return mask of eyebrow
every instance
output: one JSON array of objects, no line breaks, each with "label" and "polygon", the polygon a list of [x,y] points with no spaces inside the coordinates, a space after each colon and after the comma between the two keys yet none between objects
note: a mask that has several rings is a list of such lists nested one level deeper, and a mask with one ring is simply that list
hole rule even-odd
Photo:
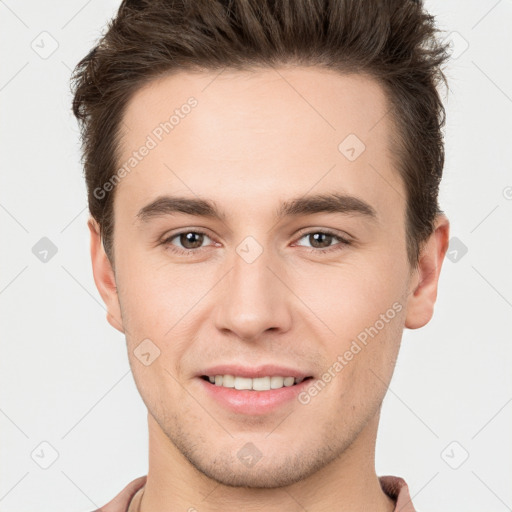
[{"label": "eyebrow", "polygon": [[[351,214],[361,215],[374,220],[377,218],[376,210],[368,203],[354,196],[336,193],[330,194],[319,194],[299,197],[283,202],[275,214],[278,220],[288,217],[326,213]],[[149,222],[153,218],[182,213],[199,217],[216,219],[226,223],[227,217],[225,212],[218,208],[215,202],[206,199],[172,196],[165,195],[157,198],[139,210],[136,216],[139,221],[143,223]]]}]

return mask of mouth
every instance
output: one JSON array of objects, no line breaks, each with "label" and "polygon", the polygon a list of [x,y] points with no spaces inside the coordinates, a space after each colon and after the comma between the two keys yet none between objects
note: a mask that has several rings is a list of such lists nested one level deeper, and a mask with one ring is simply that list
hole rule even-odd
[{"label": "mouth", "polygon": [[313,376],[300,377],[284,376],[265,376],[254,378],[244,377],[227,374],[222,375],[201,375],[200,378],[213,386],[237,390],[256,391],[261,392],[296,386],[305,381],[312,379]]},{"label": "mouth", "polygon": [[197,380],[201,385],[206,397],[212,400],[224,409],[232,413],[254,416],[270,415],[284,407],[296,407],[301,402],[297,399],[305,389],[311,385],[313,376],[291,376],[265,375],[251,378],[238,376],[230,374],[219,374],[211,376],[203,374],[198,376]]}]

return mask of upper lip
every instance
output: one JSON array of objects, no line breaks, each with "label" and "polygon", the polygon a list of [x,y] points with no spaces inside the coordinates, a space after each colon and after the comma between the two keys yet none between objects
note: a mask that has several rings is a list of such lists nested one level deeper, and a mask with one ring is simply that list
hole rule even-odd
[{"label": "upper lip", "polygon": [[302,378],[312,376],[311,373],[306,372],[293,368],[270,364],[262,365],[255,367],[251,367],[239,365],[227,364],[223,365],[218,365],[202,370],[197,376],[231,375],[249,378],[255,378],[269,376],[276,376]]}]

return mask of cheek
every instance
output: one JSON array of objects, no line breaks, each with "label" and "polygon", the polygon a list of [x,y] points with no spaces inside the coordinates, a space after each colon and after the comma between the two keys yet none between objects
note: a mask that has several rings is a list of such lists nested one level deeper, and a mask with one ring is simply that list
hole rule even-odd
[{"label": "cheek", "polygon": [[150,253],[134,253],[121,260],[118,266],[118,289],[123,316],[127,329],[140,334],[150,333],[162,340],[171,328],[184,317],[188,312],[212,286],[214,276],[210,276],[199,270],[193,265],[178,265],[169,263],[165,258],[152,259]]},{"label": "cheek", "polygon": [[[381,404],[392,376],[399,349],[402,329],[404,319],[401,311],[392,308],[384,311],[386,321],[379,319],[370,323],[364,320],[348,317],[343,325],[339,323],[339,334],[328,346],[329,353],[327,366],[320,380],[331,379],[322,405],[332,408],[340,421],[344,421],[347,428],[372,416]],[[355,333],[351,337],[350,332]]]},{"label": "cheek", "polygon": [[354,393],[359,395],[363,400],[382,399],[393,373],[400,346],[405,320],[405,308],[403,304],[403,297],[396,293],[374,310],[371,315],[367,315],[357,328],[357,333],[352,336],[343,355],[344,360],[352,359],[347,364],[346,368],[350,373],[348,382]]},{"label": "cheek", "polygon": [[402,268],[398,268],[390,257],[387,262],[383,256],[344,264],[325,266],[319,265],[317,269],[309,272],[307,279],[298,279],[292,287],[296,293],[323,322],[331,333],[341,342],[355,337],[358,333],[371,326],[397,302],[402,303],[405,276],[403,275]]},{"label": "cheek", "polygon": [[386,254],[382,250],[356,262],[339,266],[319,267],[317,273],[312,275],[297,288],[297,293],[314,313],[315,330],[328,332],[324,339],[327,356],[327,368],[336,375],[333,392],[344,395],[342,402],[349,402],[355,405],[381,396],[386,386],[379,379],[387,382],[391,375],[399,349],[405,317],[404,284],[406,280],[406,259],[397,266],[397,259],[390,253]]}]

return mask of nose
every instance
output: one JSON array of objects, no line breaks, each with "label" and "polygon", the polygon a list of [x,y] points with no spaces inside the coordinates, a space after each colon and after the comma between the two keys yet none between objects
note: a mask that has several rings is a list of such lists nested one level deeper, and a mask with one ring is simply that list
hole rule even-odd
[{"label": "nose", "polygon": [[292,321],[291,302],[293,295],[286,283],[285,272],[279,264],[271,260],[265,251],[254,261],[248,262],[237,254],[234,255],[233,268],[223,280],[223,284],[216,308],[216,327],[221,331],[234,333],[239,338],[245,340],[259,339],[267,331],[287,331],[291,326]]}]

